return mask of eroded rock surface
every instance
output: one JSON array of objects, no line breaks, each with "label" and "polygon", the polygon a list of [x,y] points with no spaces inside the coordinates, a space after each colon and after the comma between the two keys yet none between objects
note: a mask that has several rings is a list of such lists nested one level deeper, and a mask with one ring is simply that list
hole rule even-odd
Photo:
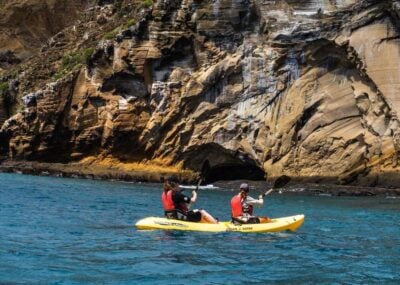
[{"label": "eroded rock surface", "polygon": [[400,133],[398,115],[400,104],[398,96],[400,81],[400,52],[399,33],[400,1],[348,0],[279,1],[257,0],[166,0],[155,1],[152,7],[141,9],[137,21],[111,39],[99,41],[86,66],[39,90],[24,94],[24,110],[6,121],[2,127],[4,149],[11,158],[51,161],[79,160],[90,155],[101,157],[113,156],[121,161],[138,162],[160,162],[165,165],[182,165],[186,168],[201,172],[210,180],[241,178],[263,179],[264,175],[275,176],[283,174],[315,180],[325,178],[334,182],[346,183],[355,182],[371,185],[394,185],[399,168]]}]

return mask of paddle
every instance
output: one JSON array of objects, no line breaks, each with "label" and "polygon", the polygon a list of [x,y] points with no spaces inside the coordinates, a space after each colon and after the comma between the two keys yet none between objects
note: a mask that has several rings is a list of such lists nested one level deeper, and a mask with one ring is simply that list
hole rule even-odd
[{"label": "paddle", "polygon": [[275,181],[272,188],[265,192],[262,196],[263,197],[267,196],[275,190],[283,187],[291,180],[289,176],[283,175],[279,177],[278,177]]},{"label": "paddle", "polygon": [[[200,178],[196,186],[196,188],[197,189],[193,190],[197,192],[199,189],[200,184],[201,184],[203,179],[201,178]],[[191,208],[192,204],[195,204],[191,202],[190,202],[187,207],[189,210]]]},{"label": "paddle", "polygon": [[200,184],[201,185],[203,179],[201,178],[200,178],[196,186],[195,192],[196,191],[200,190],[199,189]]}]

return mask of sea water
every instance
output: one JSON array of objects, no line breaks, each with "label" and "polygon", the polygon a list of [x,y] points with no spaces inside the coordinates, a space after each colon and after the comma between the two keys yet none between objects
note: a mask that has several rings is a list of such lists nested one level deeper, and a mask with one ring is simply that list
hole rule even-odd
[{"label": "sea water", "polygon": [[[400,284],[400,199],[381,197],[347,197],[305,196],[276,193],[268,196],[262,209],[256,209],[257,214],[279,217],[305,213],[305,223],[296,233],[256,234],[183,232],[173,231],[137,231],[134,226],[135,221],[147,216],[159,216],[163,214],[160,201],[161,185],[140,184],[4,174],[0,174],[0,283],[39,284],[265,284]],[[204,208],[221,220],[228,220],[230,211],[229,201],[236,191],[229,189],[199,191],[196,207]]]}]

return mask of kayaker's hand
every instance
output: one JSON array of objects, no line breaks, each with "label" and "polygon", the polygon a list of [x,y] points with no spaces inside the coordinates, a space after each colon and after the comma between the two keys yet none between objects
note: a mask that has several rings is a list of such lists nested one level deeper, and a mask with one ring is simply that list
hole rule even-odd
[{"label": "kayaker's hand", "polygon": [[191,201],[193,203],[195,203],[197,199],[197,195],[196,191],[193,190],[192,192],[192,196]]},{"label": "kayaker's hand", "polygon": [[259,195],[258,199],[261,200],[263,199],[263,195]]}]

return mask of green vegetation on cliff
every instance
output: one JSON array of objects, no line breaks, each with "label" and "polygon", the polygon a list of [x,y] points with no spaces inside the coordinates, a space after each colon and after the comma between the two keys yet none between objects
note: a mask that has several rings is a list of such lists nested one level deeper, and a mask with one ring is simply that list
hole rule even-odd
[{"label": "green vegetation on cliff", "polygon": [[153,1],[151,0],[143,0],[143,3],[142,1],[143,6],[148,7],[152,6],[153,5]]},{"label": "green vegetation on cliff", "polygon": [[62,60],[60,69],[54,76],[55,79],[60,79],[71,71],[86,64],[94,52],[96,50],[93,48],[87,48],[84,50],[79,52],[75,52],[65,55]]},{"label": "green vegetation on cliff", "polygon": [[8,89],[9,89],[9,85],[8,82],[2,82],[4,83],[0,83],[0,96],[3,96]]},{"label": "green vegetation on cliff", "polygon": [[121,25],[114,29],[108,32],[103,35],[103,39],[110,40],[111,40],[115,39],[118,34],[124,30],[125,30],[132,26],[136,24],[136,20],[135,19],[131,19],[126,22],[126,23]]}]

